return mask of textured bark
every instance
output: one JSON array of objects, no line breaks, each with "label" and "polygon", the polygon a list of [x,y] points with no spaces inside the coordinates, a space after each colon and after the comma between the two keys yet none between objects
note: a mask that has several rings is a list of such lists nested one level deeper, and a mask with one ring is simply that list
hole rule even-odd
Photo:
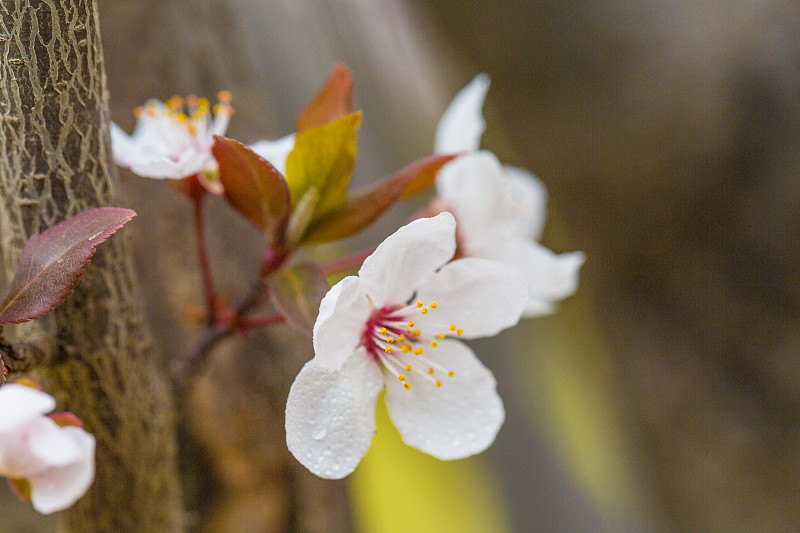
[{"label": "textured bark", "polygon": [[[72,297],[41,323],[59,341],[59,357],[38,375],[47,389],[59,398],[59,408],[74,411],[97,438],[97,474],[94,486],[84,498],[64,515],[70,532],[173,532],[182,530],[181,498],[176,470],[172,401],[165,375],[152,363],[150,334],[143,319],[124,231],[101,246]],[[0,226],[0,239],[5,275],[11,276],[23,244],[32,234],[89,208],[117,204],[115,173],[110,161],[107,98],[96,7],[92,0],[3,1],[0,10],[0,44],[3,58],[0,68]],[[19,327],[13,332],[24,339],[27,328]]]}]

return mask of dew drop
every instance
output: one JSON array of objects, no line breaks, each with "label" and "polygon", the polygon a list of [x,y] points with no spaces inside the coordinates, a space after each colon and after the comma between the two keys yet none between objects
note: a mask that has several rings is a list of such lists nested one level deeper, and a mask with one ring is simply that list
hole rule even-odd
[{"label": "dew drop", "polygon": [[316,440],[320,440],[324,438],[327,434],[327,432],[326,428],[322,427],[317,427],[312,434],[312,438]]}]

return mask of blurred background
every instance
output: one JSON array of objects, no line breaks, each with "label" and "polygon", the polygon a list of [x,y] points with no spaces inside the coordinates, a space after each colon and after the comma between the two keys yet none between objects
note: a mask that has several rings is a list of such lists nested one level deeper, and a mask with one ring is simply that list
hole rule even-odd
[{"label": "blurred background", "polygon": [[[491,75],[483,144],[505,162],[530,169],[548,185],[550,218],[543,243],[557,251],[585,250],[580,290],[553,316],[530,320],[494,339],[472,343],[478,355],[497,375],[508,418],[493,447],[478,457],[450,463],[438,462],[404,446],[381,408],[375,445],[347,484],[314,480],[285,452],[282,411],[291,377],[312,354],[310,342],[299,335],[262,333],[222,344],[188,400],[184,433],[190,519],[199,532],[346,531],[351,523],[357,532],[541,532],[792,531],[800,522],[800,7],[791,1],[561,2],[557,1],[305,0],[98,0],[113,120],[130,132],[134,123],[132,108],[153,97],[232,90],[237,111],[227,135],[247,143],[292,132],[295,116],[322,83],[334,61],[343,61],[354,71],[356,108],[364,111],[355,181],[364,184],[431,152],[436,122],[452,96],[479,71]],[[201,304],[188,205],[166,184],[121,173],[123,204],[141,213],[130,229],[156,338],[165,362],[189,345],[199,332],[186,317],[187,307]],[[235,301],[247,288],[259,256],[259,234],[214,199],[208,220],[215,275],[223,294]],[[397,227],[418,204],[402,204],[349,246],[378,241]],[[0,523],[0,532],[52,531],[54,522],[31,519],[30,525]]]}]

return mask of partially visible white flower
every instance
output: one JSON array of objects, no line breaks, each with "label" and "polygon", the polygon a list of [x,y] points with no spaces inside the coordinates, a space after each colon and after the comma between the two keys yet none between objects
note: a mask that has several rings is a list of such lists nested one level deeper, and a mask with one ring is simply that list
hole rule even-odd
[{"label": "partially visible white flower", "polygon": [[282,175],[286,176],[286,163],[289,153],[293,150],[295,142],[295,134],[293,133],[273,141],[267,140],[259,141],[249,146],[254,152],[272,164]]},{"label": "partially visible white flower", "polygon": [[112,121],[111,128],[112,151],[116,163],[130,169],[139,176],[160,179],[182,179],[217,167],[211,152],[214,135],[222,135],[226,132],[233,110],[230,104],[230,93],[223,91],[218,94],[219,102],[212,110],[209,101],[191,96],[184,101],[181,97],[174,97],[166,102],[151,98],[143,107],[136,110],[137,122],[133,134],[129,136]]},{"label": "partially visible white flower", "polygon": [[493,375],[461,340],[490,336],[517,323],[526,300],[524,282],[500,263],[471,257],[449,262],[455,252],[455,219],[447,212],[435,217],[413,221],[388,237],[364,263],[357,276],[350,276],[337,283],[322,300],[313,338],[315,357],[302,368],[291,388],[286,409],[287,446],[296,458],[312,472],[324,478],[341,478],[352,472],[368,449],[375,430],[375,402],[384,386],[390,415],[406,443],[440,459],[456,459],[479,453],[491,445],[504,420],[504,410]]},{"label": "partially visible white flower", "polygon": [[436,133],[435,153],[452,153],[467,152],[442,167],[436,178],[437,198],[434,204],[438,210],[447,210],[453,213],[458,221],[460,250],[463,255],[498,260],[514,270],[528,282],[529,299],[524,315],[529,317],[554,312],[554,303],[577,291],[579,270],[585,259],[581,251],[557,255],[536,242],[541,236],[546,218],[546,189],[540,180],[524,169],[502,165],[494,155],[486,151],[477,152],[485,125],[482,110],[490,82],[487,74],[479,74],[456,95],[440,119]]},{"label": "partially visible white flower", "polygon": [[61,427],[44,414],[55,408],[55,401],[52,396],[31,387],[10,383],[0,387],[0,411],[3,415],[0,419],[0,475],[13,479],[26,479],[31,489],[30,497],[34,508],[41,513],[48,514],[68,508],[84,495],[93,482],[95,468],[94,463],[95,441],[93,436],[81,428],[72,426]]},{"label": "partially visible white flower", "polygon": [[582,252],[556,254],[535,241],[541,236],[546,216],[546,190],[538,179],[523,169],[502,166],[496,156],[484,150],[458,157],[443,167],[435,179],[440,207],[453,213],[458,221],[459,245],[464,256],[492,259],[501,262],[522,276],[527,281],[529,297],[524,316],[534,316],[555,311],[554,302],[573,294],[577,290],[579,270],[585,259]]}]

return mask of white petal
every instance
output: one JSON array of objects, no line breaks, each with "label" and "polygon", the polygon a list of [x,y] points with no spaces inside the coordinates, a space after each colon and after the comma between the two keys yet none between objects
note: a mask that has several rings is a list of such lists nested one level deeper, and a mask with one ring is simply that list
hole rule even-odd
[{"label": "white petal", "polygon": [[455,220],[450,213],[444,212],[432,218],[418,219],[400,228],[380,244],[372,255],[365,260],[359,272],[359,276],[365,291],[377,308],[386,305],[401,305],[413,296],[415,290],[437,269],[453,257],[455,250]]},{"label": "white petal", "polygon": [[295,139],[295,134],[291,134],[273,141],[266,140],[258,141],[249,147],[260,156],[270,162],[282,175],[286,175],[286,162],[289,154],[294,147]]},{"label": "white petal", "polygon": [[162,156],[142,154],[139,159],[130,162],[128,166],[134,173],[142,177],[157,179],[182,179],[200,172],[212,163],[213,159],[211,153],[199,152],[193,148],[188,148],[180,154],[177,160]]},{"label": "white petal", "polygon": [[522,168],[504,165],[503,195],[504,211],[506,215],[507,233],[514,236],[529,238],[535,240],[540,240],[546,220],[547,189],[538,178],[528,171]]},{"label": "white petal", "polygon": [[65,427],[60,430],[70,439],[79,453],[75,460],[64,466],[52,468],[27,478],[31,485],[31,499],[34,509],[43,514],[48,514],[68,508],[84,495],[93,482],[95,473],[95,440],[93,436],[81,428],[75,427]]},{"label": "white petal", "polygon": [[490,83],[489,77],[485,74],[479,74],[465,87],[457,94],[443,114],[437,127],[434,152],[440,154],[477,150],[480,145],[480,138],[486,126],[482,113],[482,109]]},{"label": "white petal", "polygon": [[454,377],[433,375],[437,379],[441,379],[442,387],[436,387],[433,381],[414,374],[409,379],[411,386],[407,391],[397,380],[388,380],[386,399],[390,415],[406,443],[440,459],[456,459],[466,457],[483,451],[493,442],[504,420],[505,415],[502,402],[496,390],[496,382],[491,372],[481,364],[469,347],[458,341],[444,340],[436,349],[426,352],[432,360],[446,369],[454,371]]},{"label": "white petal", "polygon": [[116,163],[123,166],[127,166],[139,156],[139,146],[132,140],[130,136],[115,123],[111,121],[110,130],[113,156]]},{"label": "white petal", "polygon": [[285,419],[288,447],[297,460],[313,473],[323,478],[339,479],[352,472],[368,449],[375,431],[375,404],[378,395],[383,386],[383,378],[379,365],[360,348],[344,363],[339,371],[330,371],[320,366],[313,360],[305,365],[292,385],[287,402]]},{"label": "white petal", "polygon": [[50,395],[31,387],[12,383],[0,387],[0,411],[2,415],[0,419],[0,432],[7,431],[53,410],[56,405],[55,399]]},{"label": "white petal", "polygon": [[319,312],[313,331],[313,341],[316,364],[329,370],[339,370],[346,359],[354,352],[361,341],[361,334],[371,311],[369,306],[369,302],[363,290],[359,279],[355,276],[348,276],[332,287],[321,301]]},{"label": "white petal", "polygon": [[577,290],[579,280],[579,270],[585,260],[583,252],[574,252],[558,254],[535,242],[520,239],[515,241],[509,241],[498,259],[521,275],[528,282],[529,292],[529,301],[523,316],[535,316],[552,312],[556,308],[551,304],[572,294]]},{"label": "white petal", "polygon": [[29,431],[29,442],[30,452],[43,462],[52,467],[61,467],[74,462],[80,457],[81,451],[69,432],[66,432],[52,420],[43,416]]},{"label": "white petal", "polygon": [[423,331],[430,335],[440,332],[450,334],[449,325],[454,324],[463,330],[462,338],[469,339],[494,335],[503,330],[518,323],[527,300],[527,284],[521,277],[500,262],[478,258],[464,258],[449,263],[427,280],[417,293],[417,298],[427,305],[434,300],[438,306],[424,315],[420,314],[415,320]]},{"label": "white petal", "polygon": [[504,239],[503,225],[507,215],[503,187],[504,181],[503,168],[495,155],[487,151],[480,151],[456,158],[441,169],[436,178],[436,186],[438,195],[455,216],[458,223],[458,232],[460,243],[468,254],[473,254],[477,250],[491,250]]}]

